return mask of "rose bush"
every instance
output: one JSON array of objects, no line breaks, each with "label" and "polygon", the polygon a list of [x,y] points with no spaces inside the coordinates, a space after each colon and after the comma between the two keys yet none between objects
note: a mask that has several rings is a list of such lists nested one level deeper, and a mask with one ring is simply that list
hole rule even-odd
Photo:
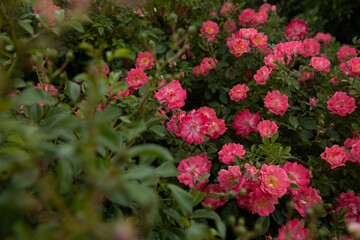
[{"label": "rose bush", "polygon": [[330,35],[318,31],[310,18],[285,19],[278,15],[277,6],[266,3],[257,7],[254,2],[188,1],[171,1],[159,0],[147,5],[127,5],[115,0],[33,0],[6,0],[1,2],[0,21],[0,186],[0,236],[5,239],[332,239],[359,239],[360,209],[360,131],[359,123],[360,75],[359,40],[355,37],[351,45],[343,45]]}]

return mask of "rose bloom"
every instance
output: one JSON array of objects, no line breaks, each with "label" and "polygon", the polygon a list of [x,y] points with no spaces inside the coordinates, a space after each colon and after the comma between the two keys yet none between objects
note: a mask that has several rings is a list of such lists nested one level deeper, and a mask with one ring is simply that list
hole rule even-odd
[{"label": "rose bloom", "polygon": [[113,88],[118,84],[121,82],[119,82],[115,83],[116,84],[110,86],[109,91],[109,93],[112,95],[116,95],[112,98],[115,100],[119,100],[119,97],[124,97],[132,95],[134,92],[133,88],[131,87],[126,88],[128,89],[122,90],[124,91],[113,92]]},{"label": "rose bloom", "polygon": [[208,107],[202,107],[197,110],[197,111],[205,115],[206,119],[207,117],[208,130],[206,134],[208,136],[213,139],[215,139],[217,138],[225,132],[227,128],[225,126],[225,121],[222,119],[218,119],[214,110]]},{"label": "rose bloom", "polygon": [[279,229],[279,233],[278,240],[288,240],[286,239],[296,240],[309,239],[309,229],[303,227],[305,226],[297,219],[293,219],[288,222]]},{"label": "rose bloom", "polygon": [[302,80],[308,80],[314,77],[315,73],[313,70],[311,73],[310,73],[306,71],[302,70],[299,71],[299,76],[301,71],[301,77],[300,77],[296,80],[300,83],[298,84],[301,84]]},{"label": "rose bloom", "polygon": [[47,92],[52,96],[56,96],[58,93],[58,89],[56,89],[53,85],[49,84],[43,83],[43,87],[39,82],[36,87],[37,88],[42,89],[42,90]]},{"label": "rose bloom", "polygon": [[[282,169],[284,169],[288,176],[290,180],[290,183],[296,184],[297,185],[302,189],[306,188],[310,182],[310,178],[312,177],[311,171],[296,162],[292,163],[290,162],[286,162],[282,167]],[[295,195],[297,194],[298,190],[288,188],[288,193],[291,193]]]},{"label": "rose bloom", "polygon": [[240,167],[236,165],[237,166],[228,166],[228,170],[224,169],[221,169],[218,173],[218,179],[220,183],[220,186],[227,191],[231,190],[233,187],[238,181],[242,176],[241,172],[240,171]]},{"label": "rose bloom", "polygon": [[348,71],[351,75],[358,76],[360,72],[360,57],[356,57],[351,59],[347,62],[348,70]]},{"label": "rose bloom", "polygon": [[257,176],[261,183],[261,189],[265,192],[274,197],[280,198],[286,193],[288,188],[290,185],[290,181],[288,177],[286,172],[277,165],[273,165],[267,166],[265,163],[260,170]]},{"label": "rose bloom", "polygon": [[149,52],[139,52],[137,56],[136,63],[136,68],[144,70],[147,69],[151,69],[154,65],[154,59],[151,53]]},{"label": "rose bloom", "polygon": [[[36,15],[45,15],[48,20],[48,25],[51,27],[55,26],[57,23],[57,21],[54,14],[56,10],[57,11],[60,10],[60,7],[53,5],[53,4],[52,0],[38,0],[36,4],[33,8],[34,11]],[[39,22],[39,26],[42,26],[41,22],[40,24]]]},{"label": "rose bloom", "polygon": [[224,24],[223,29],[224,27],[225,31],[232,33],[236,31],[236,25],[234,21],[226,21]]},{"label": "rose bloom", "polygon": [[181,133],[180,128],[181,119],[185,116],[186,116],[186,112],[184,111],[180,111],[180,110],[176,112],[167,123],[167,130],[176,134],[176,136],[181,137]]},{"label": "rose bloom", "polygon": [[330,67],[330,61],[327,59],[323,57],[312,57],[309,65],[313,67],[316,71],[323,71],[330,72],[329,65]]},{"label": "rose bloom", "polygon": [[258,123],[261,117],[259,113],[251,114],[249,110],[250,109],[243,109],[245,110],[236,115],[232,124],[232,127],[236,130],[236,134],[242,136],[240,137],[245,137],[249,135],[249,133],[256,131]]},{"label": "rose bloom", "polygon": [[303,50],[302,54],[305,58],[309,58],[307,57],[318,55],[320,51],[320,44],[314,39],[308,38],[303,41]]},{"label": "rose bloom", "polygon": [[195,66],[193,71],[194,75],[194,77],[199,77],[199,75],[206,75],[210,72],[207,70],[206,70],[200,66]]},{"label": "rose bloom", "polygon": [[338,115],[343,116],[347,115],[345,114],[350,114],[355,111],[356,107],[355,103],[355,99],[353,97],[349,96],[344,92],[336,92],[327,102],[327,109]]},{"label": "rose bloom", "polygon": [[241,28],[239,31],[232,35],[233,40],[234,39],[238,38],[242,38],[247,40],[251,40],[250,39],[255,37],[257,34],[257,30],[253,28]]},{"label": "rose bloom", "polygon": [[252,19],[255,14],[255,13],[252,9],[248,8],[246,10],[245,8],[239,16],[239,24],[242,25],[250,25],[252,23]]},{"label": "rose bloom", "polygon": [[338,50],[337,55],[340,61],[342,62],[346,59],[350,59],[352,57],[350,57],[351,55],[356,57],[358,54],[356,49],[355,48],[351,48],[346,45],[342,47],[341,47],[339,51]]},{"label": "rose bloom", "polygon": [[268,78],[269,78],[271,71],[270,69],[265,66],[264,66],[260,68],[254,76],[254,78],[257,84],[261,85],[265,85]]},{"label": "rose bloom", "polygon": [[208,21],[204,23],[203,23],[202,27],[200,31],[203,36],[207,36],[209,38],[214,38],[217,33],[218,33],[219,29],[218,25],[214,22],[212,21]]},{"label": "rose bloom", "polygon": [[267,36],[261,33],[258,33],[256,34],[250,38],[250,42],[251,46],[256,47],[260,48],[258,49],[263,49],[267,48]]},{"label": "rose bloom", "polygon": [[262,137],[266,137],[271,138],[273,134],[277,132],[278,131],[278,127],[276,123],[272,121],[268,120],[264,120],[258,123],[260,124],[257,125],[257,129]]},{"label": "rose bloom", "polygon": [[245,154],[245,150],[243,149],[243,145],[239,144],[231,143],[227,144],[224,144],[222,148],[223,149],[218,152],[220,162],[224,163],[229,165],[230,164],[234,162],[235,155],[236,155],[241,159],[243,159],[243,157]]},{"label": "rose bloom", "polygon": [[204,72],[217,68],[216,67],[217,60],[212,58],[205,58],[202,60],[202,64],[201,62],[200,67],[203,71]]},{"label": "rose bloom", "polygon": [[234,86],[230,91],[229,95],[230,95],[231,100],[236,101],[243,100],[248,96],[246,95],[249,89],[245,84],[240,85],[239,83],[238,85]]},{"label": "rose bloom", "polygon": [[199,144],[204,143],[204,135],[207,134],[209,125],[208,119],[203,113],[198,111],[192,110],[190,113],[185,116],[181,118],[181,120],[180,124],[179,124],[181,137],[183,141],[187,141],[189,144],[196,143],[194,144]]},{"label": "rose bloom", "polygon": [[266,22],[268,18],[268,14],[265,12],[260,11],[260,12],[257,13],[252,16],[252,20],[251,22],[254,26],[258,26],[257,25],[266,23]]},{"label": "rose bloom", "polygon": [[317,33],[315,37],[313,38],[316,40],[323,46],[326,46],[331,40],[332,36],[328,33],[327,34],[321,33]]},{"label": "rose bloom", "polygon": [[224,16],[229,14],[234,10],[233,7],[232,3],[230,2],[225,2],[222,7],[220,11],[220,15]]},{"label": "rose bloom", "polygon": [[320,155],[322,159],[326,161],[331,165],[331,169],[337,168],[337,167],[341,166],[345,166],[345,163],[348,159],[348,157],[344,149],[341,147],[337,145],[334,145],[330,148],[326,147],[325,151]]},{"label": "rose bloom", "polygon": [[306,217],[306,210],[314,207],[314,205],[322,200],[322,198],[318,195],[317,190],[311,187],[310,187],[299,190],[297,195],[294,195],[292,199],[293,200],[295,204],[295,208],[302,217]]},{"label": "rose bloom", "polygon": [[[200,178],[202,175],[210,172],[211,164],[205,153],[204,154],[196,156],[192,156],[186,159],[181,160],[177,168],[181,174],[177,177],[179,181],[180,182],[192,188],[196,185],[196,180]],[[207,178],[204,182],[204,183],[208,181],[208,179]]]},{"label": "rose bloom", "polygon": [[271,195],[267,194],[260,190],[254,192],[253,196],[248,204],[248,210],[253,214],[257,214],[261,216],[267,216],[275,210],[275,205],[278,204],[278,199],[275,197]]},{"label": "rose bloom", "polygon": [[301,20],[297,19],[296,20],[292,20],[288,26],[286,27],[286,31],[285,35],[291,40],[298,40],[308,32],[308,28],[306,26],[307,23]]},{"label": "rose bloom", "polygon": [[288,98],[285,94],[281,95],[280,96],[280,92],[277,90],[275,90],[271,92],[268,92],[264,100],[264,104],[266,108],[268,108],[270,112],[274,113],[274,114],[283,116],[287,110],[290,105],[288,103]]},{"label": "rose bloom", "polygon": [[267,3],[265,3],[261,5],[259,9],[259,11],[263,11],[264,12],[269,13],[271,9],[271,4]]},{"label": "rose bloom", "polygon": [[340,81],[340,80],[334,77],[330,79],[329,82],[331,84],[336,85],[341,82]]},{"label": "rose bloom", "polygon": [[[167,111],[172,110],[176,108],[180,108],[185,105],[185,101],[187,97],[187,92],[181,87],[181,83],[177,80],[173,80],[172,82],[166,85],[160,89],[155,93],[154,97],[159,101],[161,105],[166,106],[167,106]],[[164,80],[162,80],[161,85],[163,85],[167,82]]]},{"label": "rose bloom", "polygon": [[131,69],[127,74],[126,81],[128,84],[136,90],[140,89],[144,84],[147,84],[148,80],[148,78],[144,72],[140,69]]},{"label": "rose bloom", "polygon": [[264,64],[265,62],[266,66],[268,66],[270,70],[277,69],[277,64],[275,63],[275,59],[276,60],[280,63],[284,64],[284,58],[285,57],[281,56],[276,55],[276,56],[272,54],[270,54],[264,58]]},{"label": "rose bloom", "polygon": [[220,198],[219,194],[222,193],[224,193],[224,189],[219,185],[221,184],[210,184],[206,186],[205,192],[207,193],[207,197],[203,199],[203,203],[202,203],[204,206],[209,205],[213,208],[211,209],[214,210],[219,207],[223,206],[228,200],[227,198]]},{"label": "rose bloom", "polygon": [[316,99],[314,96],[313,98],[309,98],[309,104],[312,106],[316,106]]},{"label": "rose bloom", "polygon": [[345,208],[345,212],[344,214],[346,223],[347,222],[360,222],[360,214],[359,216],[360,208],[360,196],[356,196],[352,189],[349,192],[343,193],[340,194],[340,198],[336,199],[336,200],[339,204],[336,208],[337,214],[342,209],[340,208]]},{"label": "rose bloom", "polygon": [[250,51],[250,48],[248,42],[243,39],[239,38],[233,40],[230,47],[231,53],[235,55],[236,57],[240,57],[241,55]]},{"label": "rose bloom", "polygon": [[248,178],[252,178],[258,171],[258,169],[257,169],[253,166],[249,165],[251,164],[246,163],[244,166],[244,167],[246,170],[246,172],[244,176]]}]

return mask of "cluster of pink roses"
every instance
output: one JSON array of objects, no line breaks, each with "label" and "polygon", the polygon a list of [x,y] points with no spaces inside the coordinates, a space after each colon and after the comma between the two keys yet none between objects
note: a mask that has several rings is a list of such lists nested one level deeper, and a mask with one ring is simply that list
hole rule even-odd
[{"label": "cluster of pink roses", "polygon": [[255,13],[252,9],[248,8],[246,9],[244,9],[239,16],[239,24],[242,25],[246,25],[257,26],[257,25],[266,23],[268,16],[267,12],[263,10],[262,12],[261,10],[257,13]]},{"label": "cluster of pink roses", "polygon": [[181,137],[183,141],[186,141],[190,144],[200,144],[205,142],[205,136],[212,139],[216,139],[226,131],[225,121],[216,117],[216,113],[213,109],[206,107],[202,107],[197,110],[194,109],[189,113],[187,115],[185,111],[177,111],[172,117],[167,124],[167,130],[176,134],[176,136]]},{"label": "cluster of pink roses", "polygon": [[337,214],[343,208],[345,208],[345,212],[344,214],[346,223],[347,222],[356,222],[360,223],[360,196],[356,196],[352,189],[346,193],[341,193],[339,198],[335,200],[340,204],[336,207]]},{"label": "cluster of pink roses", "polygon": [[158,92],[155,93],[155,98],[159,101],[161,105],[166,106],[167,106],[167,111],[177,109],[175,108],[180,108],[185,105],[185,101],[187,97],[187,92],[181,87],[181,83],[177,80],[174,80],[170,82],[170,83],[166,85],[166,81],[162,79],[161,85],[165,85],[165,86],[161,88]]},{"label": "cluster of pink roses", "polygon": [[[260,170],[248,164],[244,165],[244,174],[242,174],[239,166],[234,166],[230,165],[227,169],[221,169],[218,174],[219,184],[210,184],[205,187],[205,185],[208,181],[207,179],[200,182],[196,182],[202,175],[210,172],[211,164],[205,154],[181,160],[178,169],[181,173],[178,177],[179,181],[187,185],[191,188],[194,187],[200,191],[206,192],[207,196],[203,201],[204,205],[211,205],[212,209],[222,206],[228,201],[227,194],[230,194],[236,198],[239,207],[248,209],[253,214],[257,213],[262,216],[268,215],[275,210],[275,204],[278,204],[278,199],[287,194],[292,194],[296,209],[301,216],[305,216],[306,210],[312,208],[316,203],[321,201],[321,197],[318,195],[316,190],[308,186],[311,176],[311,172],[300,164],[294,163],[287,163],[282,167],[275,165],[263,165]],[[218,152],[219,160],[226,164],[232,164],[236,155],[242,159],[245,153],[243,146],[239,144],[230,143],[223,146],[222,150]],[[290,183],[298,185],[299,189],[295,190],[290,188]]]},{"label": "cluster of pink roses", "polygon": [[205,75],[209,74],[209,71],[216,68],[217,60],[212,58],[205,57],[202,61],[200,65],[199,66],[195,66],[193,72],[195,77],[199,77],[199,75]]},{"label": "cluster of pink roses", "polygon": [[346,46],[341,47],[339,51],[337,53],[338,57],[341,62],[339,67],[342,72],[346,75],[350,75],[354,76],[358,78],[359,77],[360,69],[360,57],[356,57],[358,56],[357,50],[355,48],[351,48],[345,45]]},{"label": "cluster of pink roses", "polygon": [[[345,166],[345,162],[349,160],[349,161],[360,164],[360,138],[354,131],[353,138],[347,138],[344,143],[343,147],[337,146],[339,145],[334,145],[330,148],[326,147],[325,151],[321,154],[321,158],[326,161],[331,165],[331,169],[337,168],[337,167],[341,166]],[[351,148],[348,152],[345,148]]]},{"label": "cluster of pink roses", "polygon": [[133,89],[137,90],[141,88],[145,83],[146,85],[148,81],[148,77],[144,71],[152,68],[154,64],[154,60],[152,54],[149,52],[139,52],[136,61],[136,68],[131,69],[128,73],[126,79],[126,81]]},{"label": "cluster of pink roses", "polygon": [[272,135],[278,131],[278,127],[276,123],[272,121],[268,120],[264,120],[260,122],[259,121],[261,117],[259,113],[251,114],[249,110],[248,109],[244,109],[243,111],[236,115],[233,122],[232,123],[233,128],[236,130],[236,134],[242,136],[240,137],[244,137],[248,136],[251,132],[257,131],[256,130],[260,132],[261,137],[266,137],[271,138]]},{"label": "cluster of pink roses", "polygon": [[238,32],[231,34],[231,38],[227,38],[227,45],[230,49],[231,53],[238,57],[245,53],[250,52],[250,45],[257,48],[265,51],[267,48],[267,36],[261,33],[258,33],[256,29],[252,28],[241,28]]}]

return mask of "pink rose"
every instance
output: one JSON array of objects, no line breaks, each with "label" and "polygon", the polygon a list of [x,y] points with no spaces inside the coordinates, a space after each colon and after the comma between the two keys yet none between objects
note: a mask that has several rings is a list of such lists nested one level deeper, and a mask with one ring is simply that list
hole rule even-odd
[{"label": "pink rose", "polygon": [[343,148],[337,145],[334,145],[330,148],[326,147],[325,151],[320,155],[322,159],[326,161],[331,165],[331,169],[333,169],[340,166],[345,166],[345,163],[348,159],[348,155],[347,157],[346,153]]}]

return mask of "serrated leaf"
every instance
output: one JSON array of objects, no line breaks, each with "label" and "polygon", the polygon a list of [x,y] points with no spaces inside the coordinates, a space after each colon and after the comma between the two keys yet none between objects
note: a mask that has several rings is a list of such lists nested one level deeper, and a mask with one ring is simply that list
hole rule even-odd
[{"label": "serrated leaf", "polygon": [[168,186],[177,202],[180,208],[185,215],[191,214],[193,206],[192,208],[192,206],[193,198],[191,194],[177,186],[172,184],[168,184]]}]

